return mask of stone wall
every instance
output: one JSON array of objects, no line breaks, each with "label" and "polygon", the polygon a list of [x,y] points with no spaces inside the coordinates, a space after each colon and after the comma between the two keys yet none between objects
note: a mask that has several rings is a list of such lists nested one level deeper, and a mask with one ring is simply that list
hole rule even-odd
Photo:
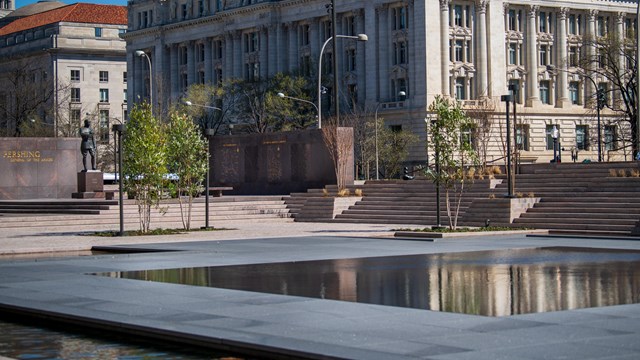
[{"label": "stone wall", "polygon": [[71,198],[71,194],[77,191],[77,173],[82,170],[82,165],[79,138],[0,138],[0,200],[34,199],[49,198]]},{"label": "stone wall", "polygon": [[[218,136],[212,138],[210,149],[212,154],[210,179],[212,186],[231,186],[235,189],[229,194],[258,195],[282,195],[304,191],[310,188],[321,188],[329,184],[336,184],[336,177],[332,160],[323,139],[321,129],[267,134],[257,134]],[[353,150],[350,151],[347,179],[347,184],[353,184]],[[352,128],[342,128],[338,130],[352,132]]]}]

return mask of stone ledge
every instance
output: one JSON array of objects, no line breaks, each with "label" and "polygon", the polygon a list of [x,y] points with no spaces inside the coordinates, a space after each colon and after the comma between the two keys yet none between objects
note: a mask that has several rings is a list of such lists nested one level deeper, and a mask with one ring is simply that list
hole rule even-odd
[{"label": "stone ledge", "polygon": [[431,232],[407,231],[398,231],[394,233],[394,237],[408,238],[431,239],[451,238],[462,237],[507,235],[522,234],[548,234],[549,230],[535,230],[516,230],[494,231],[480,231],[458,232],[449,233]]}]

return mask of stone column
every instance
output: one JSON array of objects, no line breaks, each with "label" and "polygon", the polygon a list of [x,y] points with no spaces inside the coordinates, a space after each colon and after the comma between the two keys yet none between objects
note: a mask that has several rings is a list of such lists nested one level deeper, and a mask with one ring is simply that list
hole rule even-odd
[{"label": "stone column", "polygon": [[233,77],[240,78],[244,78],[243,74],[244,60],[242,55],[243,51],[242,46],[242,32],[238,30],[233,32],[232,37],[233,35],[233,62],[232,60],[233,68]]},{"label": "stone column", "polygon": [[286,69],[286,56],[287,52],[286,43],[284,37],[283,24],[274,25],[275,35],[276,38],[274,48],[271,50],[273,54],[273,59],[269,61],[274,66],[274,73],[280,72],[284,72]]},{"label": "stone column", "polygon": [[272,31],[271,32],[272,27],[267,27],[265,26],[259,29],[259,51],[260,71],[260,75],[261,79],[267,79],[271,74],[275,74],[272,60],[272,56],[270,53],[274,47],[273,42],[275,41],[275,37]]},{"label": "stone column", "polygon": [[528,17],[526,37],[527,47],[527,61],[526,65],[527,77],[526,79],[527,83],[527,91],[526,106],[530,107],[539,101],[539,86],[537,72],[538,67],[537,58],[537,38],[536,17],[539,9],[539,5],[529,5]]},{"label": "stone column", "polygon": [[298,26],[292,22],[287,23],[288,47],[288,59],[287,63],[288,67],[288,71],[298,67],[298,49],[299,51],[298,44],[298,36],[297,32]]},{"label": "stone column", "polygon": [[390,14],[388,4],[384,4],[378,8],[379,22],[379,31],[380,37],[378,42],[380,45],[379,51],[377,55],[379,60],[378,78],[380,79],[380,96],[379,101],[384,102],[392,100],[389,95],[390,90],[389,87],[389,75],[390,71],[389,61],[391,45],[390,36]]},{"label": "stone column", "polygon": [[180,90],[179,85],[179,47],[175,44],[170,44],[170,77],[171,97],[174,98],[178,95]]},{"label": "stone column", "polygon": [[[619,42],[623,43],[625,36],[624,23],[624,19],[626,14],[622,12],[618,12],[616,15],[616,27],[617,31],[616,34]],[[616,107],[623,107],[622,99],[622,95],[620,90],[618,88],[613,94],[614,103]],[[625,57],[622,53],[618,58],[618,69],[625,69]]]},{"label": "stone column", "polygon": [[365,102],[368,104],[373,104],[377,102],[377,81],[378,77],[376,75],[379,67],[377,55],[379,46],[379,40],[376,35],[377,34],[376,17],[376,9],[373,3],[369,1],[365,2],[363,25],[365,29],[370,29],[371,33],[368,32],[369,40],[365,46],[366,68],[365,67],[366,75],[366,83],[362,83],[363,90],[365,93]]},{"label": "stone column", "polygon": [[196,67],[195,50],[194,52],[195,44],[192,40],[186,43],[187,55],[187,84],[188,86],[196,82]]},{"label": "stone column", "polygon": [[450,0],[440,0],[440,42],[441,64],[441,79],[442,95],[446,97],[450,96],[449,71],[449,51],[450,53],[449,44],[449,8]]},{"label": "stone column", "polygon": [[556,107],[564,108],[570,106],[570,101],[568,91],[568,76],[567,72],[568,68],[567,59],[567,20],[568,8],[562,7],[558,13],[559,25],[557,33],[557,50],[557,65],[560,70],[557,75],[558,81],[558,85],[559,97],[556,103]]},{"label": "stone column", "polygon": [[[126,98],[128,104],[133,104],[136,98],[137,90],[135,83],[135,74],[128,71],[127,75],[128,79],[124,79],[127,81],[127,100]],[[126,53],[127,69],[134,69],[134,54],[135,50],[131,51],[127,51]]]},{"label": "stone column", "polygon": [[225,79],[229,79],[234,77],[233,53],[233,36],[231,32],[229,32],[224,35],[225,42],[224,43],[225,51],[223,67],[224,77]]},{"label": "stone column", "polygon": [[488,0],[478,0],[476,4],[477,8],[478,26],[478,33],[476,37],[478,43],[477,63],[478,67],[477,94],[479,98],[482,94],[485,96],[490,96],[488,85],[488,59],[487,36],[487,25],[486,20],[487,4]]},{"label": "stone column", "polygon": [[209,84],[213,84],[213,49],[212,44],[213,38],[205,38],[204,40],[205,54],[204,63],[205,83]]},{"label": "stone column", "polygon": [[[590,8],[588,15],[588,32],[587,36],[592,39],[597,38],[597,31],[596,26],[598,11]],[[584,79],[586,91],[585,99],[589,98],[597,91],[594,87],[592,82],[588,79]],[[594,60],[596,55],[596,50],[594,44],[586,46],[587,57],[590,62]],[[592,67],[588,69],[583,69],[587,72],[587,76],[592,76],[593,72]],[[585,105],[587,102],[585,100]]]}]

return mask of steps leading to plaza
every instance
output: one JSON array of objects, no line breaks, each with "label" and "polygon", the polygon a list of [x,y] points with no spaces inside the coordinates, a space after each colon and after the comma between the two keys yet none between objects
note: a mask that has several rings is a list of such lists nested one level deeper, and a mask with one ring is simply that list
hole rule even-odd
[{"label": "steps leading to plaza", "polygon": [[[238,220],[257,220],[275,218],[289,218],[290,214],[281,196],[249,197],[238,196],[210,199],[209,208],[209,222],[216,222]],[[108,209],[101,209],[99,214],[71,214],[62,212],[43,214],[30,214],[0,213],[0,228],[28,227],[36,225],[43,228],[58,227],[79,227],[86,228],[112,226],[118,227],[120,213],[117,201],[109,204]],[[173,200],[161,203],[162,211],[152,208],[151,213],[151,222],[164,228],[182,228],[182,219],[179,202]],[[203,226],[205,221],[205,202],[203,198],[198,198],[194,200],[191,216],[193,226]],[[139,224],[138,208],[133,200],[124,200],[123,212],[125,224]]]}]

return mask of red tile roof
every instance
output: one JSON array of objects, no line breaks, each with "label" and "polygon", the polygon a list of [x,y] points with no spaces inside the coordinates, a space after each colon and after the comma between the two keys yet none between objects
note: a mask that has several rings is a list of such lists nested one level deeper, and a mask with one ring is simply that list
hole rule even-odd
[{"label": "red tile roof", "polygon": [[127,6],[105,5],[82,3],[76,3],[70,5],[18,19],[8,24],[0,29],[0,36],[22,31],[34,28],[59,22],[89,23],[98,24],[127,25]]}]

